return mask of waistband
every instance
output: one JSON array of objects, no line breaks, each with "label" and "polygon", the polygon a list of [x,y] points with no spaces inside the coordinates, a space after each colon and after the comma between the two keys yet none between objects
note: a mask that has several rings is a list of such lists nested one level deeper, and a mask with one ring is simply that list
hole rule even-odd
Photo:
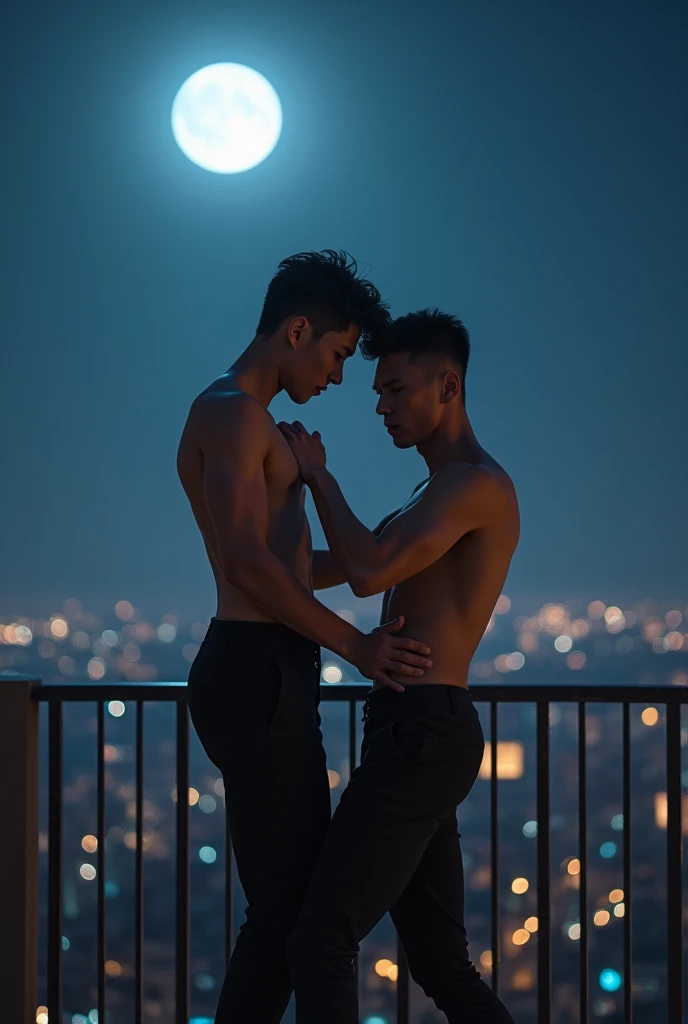
[{"label": "waistband", "polygon": [[446,684],[428,684],[408,684],[402,693],[387,687],[382,687],[369,691],[365,698],[364,711],[364,721],[370,713],[381,711],[394,714],[432,712],[446,713],[473,706],[471,695],[467,688]]},{"label": "waistband", "polygon": [[212,617],[206,635],[231,640],[239,639],[253,643],[269,642],[287,638],[317,648],[318,644],[287,626],[283,624],[249,620],[227,620]]}]

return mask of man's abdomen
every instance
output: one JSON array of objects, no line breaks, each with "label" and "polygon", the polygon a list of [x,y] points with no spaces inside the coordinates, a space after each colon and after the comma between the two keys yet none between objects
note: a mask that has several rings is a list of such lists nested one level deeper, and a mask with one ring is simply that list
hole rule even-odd
[{"label": "man's abdomen", "polygon": [[464,686],[468,686],[468,669],[477,643],[472,625],[466,622],[465,617],[457,606],[454,593],[447,594],[447,589],[439,572],[432,580],[430,572],[426,572],[397,586],[391,591],[387,611],[387,620],[393,620],[400,615],[404,615],[404,624],[400,634],[428,645],[431,649],[432,668],[426,670],[422,677],[392,676],[405,685],[431,683]]}]

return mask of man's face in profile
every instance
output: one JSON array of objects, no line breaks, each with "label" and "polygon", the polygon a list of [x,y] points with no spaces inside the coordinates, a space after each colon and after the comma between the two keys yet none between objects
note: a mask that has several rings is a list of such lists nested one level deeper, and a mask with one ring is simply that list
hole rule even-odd
[{"label": "man's face in profile", "polygon": [[378,361],[373,386],[379,397],[375,412],[383,417],[384,423],[396,447],[404,449],[416,446],[431,437],[439,423],[442,411],[441,399],[441,386],[442,376],[435,368],[431,360],[420,358],[412,361],[407,353],[400,352],[382,356]]},{"label": "man's face in profile", "polygon": [[324,392],[330,384],[341,384],[343,380],[344,362],[355,353],[360,334],[360,328],[356,325],[350,325],[346,331],[330,330],[315,339],[312,325],[307,324],[294,347],[287,380],[284,385],[290,398],[298,404],[304,404],[312,398]]}]

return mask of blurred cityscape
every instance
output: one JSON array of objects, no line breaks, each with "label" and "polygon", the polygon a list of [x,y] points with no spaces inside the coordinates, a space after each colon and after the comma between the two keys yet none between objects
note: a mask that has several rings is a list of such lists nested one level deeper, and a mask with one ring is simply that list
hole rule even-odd
[{"label": "blurred cityscape", "polygon": [[[688,602],[667,603],[648,598],[632,607],[609,605],[600,600],[547,603],[535,610],[502,594],[473,661],[471,675],[474,681],[507,679],[565,683],[573,681],[688,684]],[[109,611],[96,613],[74,598],[66,599],[61,609],[41,619],[0,605],[0,668],[35,673],[45,681],[91,680],[184,681],[206,631],[210,617],[184,617],[173,611],[153,617],[126,600],[119,600]],[[332,606],[340,615],[367,631],[379,623],[379,598],[360,600],[350,598],[348,607]],[[324,679],[330,683],[359,678],[355,670],[333,655],[324,655]]]},{"label": "blurred cityscape", "polygon": [[[623,815],[620,705],[588,705],[586,739],[588,774],[588,908],[579,906],[580,860],[577,793],[578,715],[575,704],[563,701],[551,707],[551,859],[553,1023],[574,1024],[579,1020],[580,915],[586,912],[590,931],[590,1013],[593,1018],[619,1024],[627,1019],[623,1005],[623,942],[626,907],[622,869]],[[472,666],[474,681],[573,683],[577,681],[688,685],[688,605],[650,600],[629,607],[595,600],[526,607],[502,594]],[[183,681],[208,625],[204,618],[184,618],[172,611],[153,618],[122,598],[109,613],[95,613],[73,598],[42,619],[14,610],[0,612],[0,668],[35,674],[46,681],[93,680]],[[530,703],[500,705],[497,757],[499,805],[500,992],[518,1024],[534,1021],[537,952],[535,707]],[[666,760],[664,707],[638,704],[631,707],[633,1010],[635,1024],[655,1024],[666,1019]],[[96,1024],[96,706],[87,700],[64,705],[64,913],[63,932],[64,1024]],[[144,981],[146,1024],[171,1021],[174,1009],[175,773],[175,707],[169,702],[148,702],[144,714]],[[130,1024],[133,1020],[135,792],[135,718],[133,704],[113,699],[106,713],[106,828],[107,1024]],[[190,762],[191,970],[193,1024],[210,1024],[224,971],[224,913],[225,848],[222,782],[192,733]],[[477,783],[459,813],[466,874],[466,919],[472,957],[489,983],[491,976],[489,792],[489,749]],[[363,943],[360,966],[363,1024],[393,1024],[398,966],[393,928],[386,918]],[[348,706],[328,699],[321,706],[334,807],[348,779]],[[45,938],[47,901],[47,714],[41,706],[41,928]],[[439,1024],[444,1018],[414,985],[412,992],[412,1024]],[[377,623],[375,603],[352,601],[337,612],[367,630]],[[322,677],[331,684],[357,678],[353,669],[325,651]],[[233,929],[241,925],[243,904],[237,880]],[[40,995],[45,1002],[45,941],[41,942]],[[490,740],[488,706],[478,703],[486,739]],[[36,1024],[47,1024],[47,1009],[37,1007]],[[681,783],[688,793],[688,772],[684,765]]]}]

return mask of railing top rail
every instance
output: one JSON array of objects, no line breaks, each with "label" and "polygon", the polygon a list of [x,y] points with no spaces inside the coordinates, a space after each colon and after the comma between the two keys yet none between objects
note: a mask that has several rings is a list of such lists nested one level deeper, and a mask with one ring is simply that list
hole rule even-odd
[{"label": "railing top rail", "polygon": [[[679,704],[688,703],[688,686],[668,684],[641,685],[618,683],[584,683],[566,684],[505,682],[487,683],[471,684],[470,691],[475,702],[499,703],[504,702],[547,702],[650,703]],[[36,680],[32,692],[34,699],[41,701],[128,700],[151,701],[173,701],[184,699],[187,686],[186,682],[74,682],[42,683]],[[371,688],[370,683],[361,681],[339,684],[321,683],[321,695],[324,700],[344,701],[363,700]],[[8,674],[6,678],[21,678]],[[0,673],[0,687],[4,677]]]}]

